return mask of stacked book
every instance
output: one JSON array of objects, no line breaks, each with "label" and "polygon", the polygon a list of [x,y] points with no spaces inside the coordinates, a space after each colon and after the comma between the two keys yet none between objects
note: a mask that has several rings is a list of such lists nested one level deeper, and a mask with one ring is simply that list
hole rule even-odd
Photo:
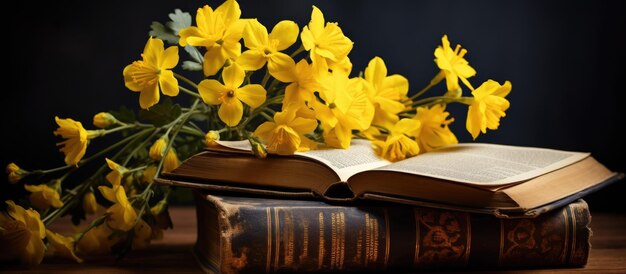
[{"label": "stacked book", "polygon": [[310,151],[289,156],[268,155],[265,159],[255,158],[247,142],[222,142],[188,159],[178,168],[157,179],[160,184],[196,188],[198,227],[198,238],[194,249],[197,259],[208,273],[226,273],[324,272],[331,271],[409,271],[427,269],[486,269],[518,267],[580,267],[586,264],[590,248],[590,211],[582,197],[622,178],[623,174],[610,171],[587,153],[535,148],[482,144],[463,144],[444,148],[394,163],[384,161],[375,156],[368,141],[354,140],[348,150],[331,149]]}]

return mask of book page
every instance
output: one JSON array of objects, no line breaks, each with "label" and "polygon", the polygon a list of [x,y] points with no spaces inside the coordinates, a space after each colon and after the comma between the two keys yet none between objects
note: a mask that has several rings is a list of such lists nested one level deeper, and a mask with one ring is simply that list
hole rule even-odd
[{"label": "book page", "polygon": [[297,152],[294,154],[309,158],[314,159],[325,164],[338,174],[341,180],[345,182],[351,176],[359,172],[384,166],[390,164],[390,162],[378,157],[371,146],[371,141],[360,139],[353,139],[351,142],[351,146],[347,149],[338,149],[334,148],[313,150],[304,152]]},{"label": "book page", "polygon": [[397,171],[476,185],[491,186],[510,184],[530,179],[566,166],[586,158],[590,153],[573,152],[549,149],[473,143],[471,144],[462,144],[446,147],[382,167],[376,170]]},{"label": "book page", "polygon": [[[296,152],[295,155],[315,160],[324,164],[333,170],[340,178],[344,182],[351,176],[359,172],[380,167],[390,164],[390,162],[380,158],[375,154],[370,141],[361,139],[353,139],[350,148],[346,149],[327,148],[327,149],[322,148],[304,152]],[[242,141],[217,141],[218,144],[230,148],[245,151],[251,151],[251,144],[246,140]]]}]

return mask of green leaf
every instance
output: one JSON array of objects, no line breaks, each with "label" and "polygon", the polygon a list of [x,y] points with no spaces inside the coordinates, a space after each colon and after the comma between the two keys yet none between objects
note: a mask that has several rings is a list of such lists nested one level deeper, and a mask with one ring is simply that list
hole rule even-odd
[{"label": "green leaf", "polygon": [[193,61],[184,61],[182,65],[182,67],[184,70],[193,71],[199,71],[203,70],[203,65]]},{"label": "green leaf", "polygon": [[124,106],[122,106],[116,111],[109,111],[116,119],[124,123],[135,123],[136,121],[136,117],[134,112],[128,108]]},{"label": "green leaf", "polygon": [[139,115],[140,119],[145,120],[150,122],[156,126],[159,127],[171,122],[180,116],[182,111],[180,105],[176,104],[173,104],[171,99],[167,98],[156,105],[146,110],[144,109],[140,111]]},{"label": "green leaf", "polygon": [[202,64],[204,60],[204,58],[197,48],[189,45],[188,45],[184,47],[184,49],[195,62]]},{"label": "green leaf", "polygon": [[186,12],[183,12],[179,9],[175,9],[174,13],[169,13],[169,17],[172,21],[167,22],[166,24],[169,29],[172,30],[175,35],[178,35],[180,30],[181,30],[190,26],[191,26],[191,23],[192,19],[190,14]]},{"label": "green leaf", "polygon": [[173,31],[161,23],[154,21],[156,22],[152,22],[151,27],[150,25],[151,30],[149,33],[150,36],[159,38],[168,42],[171,44],[178,44],[179,37],[175,35]]}]

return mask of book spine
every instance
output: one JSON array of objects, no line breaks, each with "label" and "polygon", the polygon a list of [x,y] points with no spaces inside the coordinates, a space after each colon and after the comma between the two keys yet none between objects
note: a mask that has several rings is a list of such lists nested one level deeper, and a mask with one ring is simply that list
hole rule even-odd
[{"label": "book spine", "polygon": [[[287,207],[258,205],[222,208],[219,220],[221,252],[220,260],[208,250],[209,243],[197,242],[200,255],[220,262],[212,267],[214,272],[231,273],[319,272],[340,271],[379,271],[465,268],[498,267],[583,266],[586,262],[589,251],[590,215],[586,203],[582,200],[531,219],[499,219],[492,216],[426,208],[392,207],[292,206]],[[204,227],[199,227],[199,239],[203,239]]]}]

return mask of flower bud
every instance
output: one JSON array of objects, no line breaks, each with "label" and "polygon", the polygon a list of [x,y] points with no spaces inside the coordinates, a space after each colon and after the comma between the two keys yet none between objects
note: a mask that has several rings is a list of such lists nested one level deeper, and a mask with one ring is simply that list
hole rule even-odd
[{"label": "flower bud", "polygon": [[170,148],[169,152],[168,153],[165,157],[163,164],[163,172],[166,173],[171,171],[178,167],[180,165],[180,161],[174,149],[175,148]]},{"label": "flower bud", "polygon": [[117,123],[118,122],[116,118],[111,114],[107,112],[100,112],[93,117],[93,125],[99,128],[106,128]]},{"label": "flower bud", "polygon": [[212,146],[210,145],[215,145],[218,140],[220,139],[220,135],[218,131],[212,130],[208,132],[207,132],[205,136],[205,138],[207,145]]},{"label": "flower bud", "polygon": [[28,171],[22,169],[14,163],[12,162],[13,163],[9,163],[6,167],[6,172],[8,175],[8,179],[10,183],[14,184],[18,182],[24,177],[28,174]]},{"label": "flower bud", "polygon": [[259,142],[259,141],[252,137],[251,137],[248,139],[251,145],[253,154],[258,158],[266,158],[267,156],[267,152],[263,144]]},{"label": "flower bud", "polygon": [[158,161],[160,161],[163,157],[165,153],[165,151],[167,147],[168,140],[167,136],[163,136],[156,141],[154,143],[151,147],[149,151],[149,155],[151,159]]},{"label": "flower bud", "polygon": [[64,204],[60,199],[60,195],[58,191],[54,188],[49,187],[48,185],[43,184],[41,185],[24,185],[24,187],[27,191],[31,192],[29,199],[33,207],[41,210],[45,210],[51,206],[55,208],[61,208]]},{"label": "flower bud", "polygon": [[88,214],[92,214],[96,213],[97,207],[95,196],[93,192],[87,192],[83,197],[83,204],[82,204],[84,212]]},{"label": "flower bud", "polygon": [[140,181],[143,183],[152,183],[156,174],[156,166],[153,165],[148,167],[143,171]]},{"label": "flower bud", "polygon": [[157,216],[167,209],[167,200],[162,200],[157,203],[157,204],[152,207],[151,207],[150,211],[153,216]]}]

